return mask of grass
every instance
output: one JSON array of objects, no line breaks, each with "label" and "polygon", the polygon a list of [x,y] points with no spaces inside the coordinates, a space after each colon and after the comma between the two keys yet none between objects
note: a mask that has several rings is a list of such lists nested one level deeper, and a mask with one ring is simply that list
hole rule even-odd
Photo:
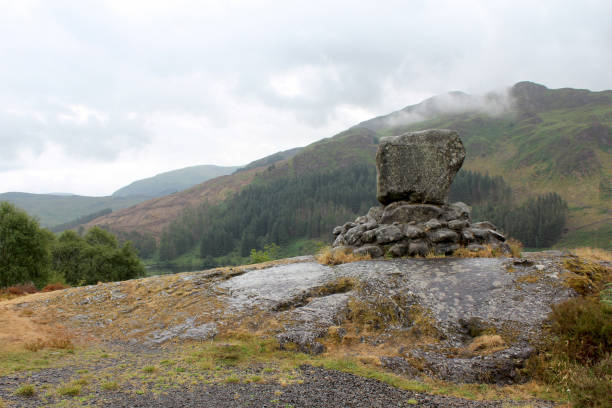
[{"label": "grass", "polygon": [[571,253],[576,256],[581,258],[585,258],[592,261],[599,261],[612,262],[612,252],[605,250],[601,248],[585,247],[581,247],[570,250]]},{"label": "grass", "polygon": [[336,265],[346,263],[354,262],[364,260],[370,260],[372,257],[368,254],[364,255],[360,255],[354,254],[352,251],[339,248],[324,247],[315,256],[318,262],[324,265]]},{"label": "grass", "polygon": [[14,394],[19,396],[26,397],[30,397],[34,395],[35,395],[36,391],[34,385],[30,384],[24,384],[15,390]]},{"label": "grass", "polygon": [[113,381],[105,381],[101,384],[101,388],[106,391],[114,391],[119,389],[119,385],[117,382]]},{"label": "grass", "polygon": [[48,339],[37,339],[24,343],[24,349],[35,352],[42,349],[48,348],[70,350],[74,349],[74,345],[69,337],[65,335],[57,335],[59,336],[52,337]]},{"label": "grass", "polygon": [[63,396],[76,396],[80,395],[82,390],[82,386],[80,384],[74,383],[70,383],[72,384],[68,384],[58,387],[57,390],[58,395]]},{"label": "grass", "polygon": [[[389,372],[380,366],[378,358],[355,354],[342,348],[332,348],[326,353],[316,356],[281,349],[275,338],[262,338],[243,332],[236,332],[209,342],[197,343],[186,343],[167,349],[164,354],[144,355],[137,353],[122,353],[121,361],[102,369],[96,369],[96,377],[104,380],[94,382],[90,374],[62,385],[55,390],[55,395],[67,397],[78,397],[87,393],[115,391],[122,388],[131,389],[143,394],[169,392],[178,392],[191,384],[264,383],[274,383],[284,386],[302,382],[300,367],[307,365],[337,370],[381,381],[393,386],[412,391],[465,397],[473,399],[504,399],[509,395],[518,400],[529,400],[534,398],[563,399],[558,393],[538,384],[532,383],[507,387],[454,384],[426,379],[416,380]],[[100,359],[100,349],[76,349],[73,355],[59,349],[59,356],[51,355],[58,360],[47,362],[46,366],[68,366],[93,367]],[[19,353],[40,358],[52,352],[44,349],[36,352],[28,351]],[[40,366],[22,358],[21,371],[35,369]],[[0,369],[6,363],[0,357]],[[256,366],[257,372],[251,371]]]}]

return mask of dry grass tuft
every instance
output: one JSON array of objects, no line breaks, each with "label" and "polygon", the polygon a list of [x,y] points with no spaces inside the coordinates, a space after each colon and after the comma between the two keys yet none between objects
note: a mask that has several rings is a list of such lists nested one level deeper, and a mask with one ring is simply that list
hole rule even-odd
[{"label": "dry grass tuft", "polygon": [[371,258],[370,254],[362,255],[355,255],[352,251],[345,249],[341,248],[337,248],[325,247],[318,252],[315,257],[320,264],[327,265],[336,265],[346,263],[354,262],[364,260],[370,260]]},{"label": "dry grass tuft", "polygon": [[590,260],[595,261],[599,261],[612,262],[612,252],[599,248],[583,247],[575,248],[570,251],[573,255]]},{"label": "dry grass tuft", "polygon": [[502,350],[506,348],[505,343],[500,335],[482,335],[473,339],[473,341],[468,345],[467,350],[472,353],[476,353],[481,355],[485,355],[493,353]]},{"label": "dry grass tuft", "polygon": [[519,241],[513,238],[509,238],[511,239],[508,239],[506,243],[507,243],[510,249],[512,257],[516,258],[520,258],[522,256],[523,244]]},{"label": "dry grass tuft", "polygon": [[[462,247],[455,251],[452,255],[453,257],[470,258],[492,258],[506,256],[510,255],[505,253],[499,248],[493,247],[489,245],[485,245],[483,250],[475,251],[471,251],[466,247]],[[444,257],[444,255],[440,256],[434,256],[437,257]],[[519,252],[520,255],[520,249]]]},{"label": "dry grass tuft", "polygon": [[65,335],[57,335],[48,339],[37,339],[24,343],[24,348],[29,351],[35,352],[42,349],[49,348],[70,350],[74,349],[74,345],[69,337]]}]

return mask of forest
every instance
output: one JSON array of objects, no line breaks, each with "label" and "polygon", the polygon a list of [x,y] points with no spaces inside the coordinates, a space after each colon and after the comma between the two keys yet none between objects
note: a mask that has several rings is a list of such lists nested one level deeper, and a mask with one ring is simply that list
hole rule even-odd
[{"label": "forest", "polygon": [[[164,230],[159,245],[159,260],[169,261],[196,248],[201,258],[210,266],[215,265],[212,259],[232,253],[239,257],[246,257],[254,249],[259,250],[272,243],[282,247],[297,239],[316,239],[330,242],[332,228],[366,213],[370,207],[375,205],[376,177],[375,167],[359,164],[334,171],[307,174],[268,181],[261,179],[247,187],[218,206],[205,205],[187,210]],[[512,190],[500,176],[494,177],[470,171],[460,171],[451,187],[450,200],[466,202],[472,206],[472,219],[477,220],[489,220],[510,236],[521,241],[525,246],[535,248],[549,247],[557,241],[563,231],[567,215],[567,205],[557,193],[550,193],[532,198],[523,203],[518,204],[513,201]]]}]

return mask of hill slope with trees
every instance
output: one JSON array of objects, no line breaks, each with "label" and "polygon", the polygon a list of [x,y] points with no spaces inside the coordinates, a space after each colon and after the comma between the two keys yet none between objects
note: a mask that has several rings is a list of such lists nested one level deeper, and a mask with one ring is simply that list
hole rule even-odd
[{"label": "hill slope with trees", "polygon": [[[610,247],[611,214],[610,210],[612,167],[612,93],[569,89],[552,90],[537,84],[524,82],[516,84],[506,92],[477,97],[455,92],[430,99],[392,114],[361,123],[333,137],[316,142],[300,150],[292,157],[209,181],[186,191],[123,210],[92,221],[89,226],[100,225],[127,233],[136,230],[159,241],[161,258],[171,259],[185,252],[206,258],[228,252],[243,257],[249,248],[262,248],[272,242],[287,246],[296,240],[310,238],[330,240],[329,231],[340,220],[349,221],[366,207],[375,204],[375,154],[379,137],[430,128],[458,129],[467,151],[467,159],[453,189],[453,199],[461,199],[474,206],[474,218],[491,220],[507,232],[534,247],[546,247],[589,230],[593,246]],[[326,191],[343,191],[348,197],[330,199]],[[487,187],[471,191],[469,186],[479,184]]]}]

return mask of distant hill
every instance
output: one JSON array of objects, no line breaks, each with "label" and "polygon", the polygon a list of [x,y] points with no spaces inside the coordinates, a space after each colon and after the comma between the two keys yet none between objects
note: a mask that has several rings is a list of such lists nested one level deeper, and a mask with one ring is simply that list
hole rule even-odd
[{"label": "distant hill", "polygon": [[51,228],[58,225],[70,222],[80,217],[107,209],[116,210],[132,206],[151,197],[142,196],[120,197],[93,197],[73,195],[36,194],[17,192],[0,193],[0,201],[7,201],[23,209],[29,214],[38,218],[42,226]]},{"label": "distant hill", "polygon": [[183,168],[159,174],[152,177],[136,181],[116,191],[111,195],[115,197],[142,196],[155,197],[159,197],[175,193],[214,178],[232,173],[240,167],[236,166],[225,167],[212,165],[200,165]]},{"label": "distant hill", "polygon": [[[591,245],[609,247],[612,222],[612,91],[594,92],[576,89],[551,89],[529,82],[520,82],[508,89],[479,96],[453,92],[435,97],[392,113],[363,122],[333,137],[319,141],[300,149],[290,157],[255,161],[248,171],[238,172],[209,181],[182,192],[142,203],[135,207],[118,211],[92,221],[88,225],[103,225],[123,232],[136,231],[152,234],[159,239],[165,234],[183,242],[182,246],[195,244],[201,238],[197,229],[189,230],[190,224],[213,221],[198,219],[207,216],[195,210],[204,203],[212,205],[224,202],[223,208],[237,208],[242,214],[217,213],[241,235],[232,239],[239,240],[249,234],[251,242],[260,248],[264,237],[283,237],[287,239],[297,239],[332,227],[337,218],[354,216],[360,207],[375,202],[375,188],[369,170],[367,178],[361,178],[361,165],[373,169],[378,140],[384,136],[431,128],[448,128],[458,130],[466,147],[467,155],[463,168],[483,175],[500,176],[511,187],[513,200],[518,204],[531,197],[551,192],[559,194],[569,205],[569,219],[563,241],[575,244],[588,234]],[[361,190],[347,190],[345,194],[353,194],[355,202],[342,198],[335,207],[332,196],[342,193],[342,186],[333,183],[332,177],[359,181]],[[260,207],[264,191],[285,202]],[[312,183],[315,189],[306,190],[300,186],[305,182]],[[305,196],[294,197],[286,191],[296,191]],[[322,195],[315,187],[333,190]],[[189,239],[183,239],[180,231],[188,231]],[[319,225],[312,227],[313,217],[319,219]],[[250,199],[254,208],[244,207]],[[281,228],[280,233],[269,228]],[[253,216],[259,221],[252,225]],[[284,222],[278,226],[281,215]],[[243,221],[232,219],[241,216]]]}]

